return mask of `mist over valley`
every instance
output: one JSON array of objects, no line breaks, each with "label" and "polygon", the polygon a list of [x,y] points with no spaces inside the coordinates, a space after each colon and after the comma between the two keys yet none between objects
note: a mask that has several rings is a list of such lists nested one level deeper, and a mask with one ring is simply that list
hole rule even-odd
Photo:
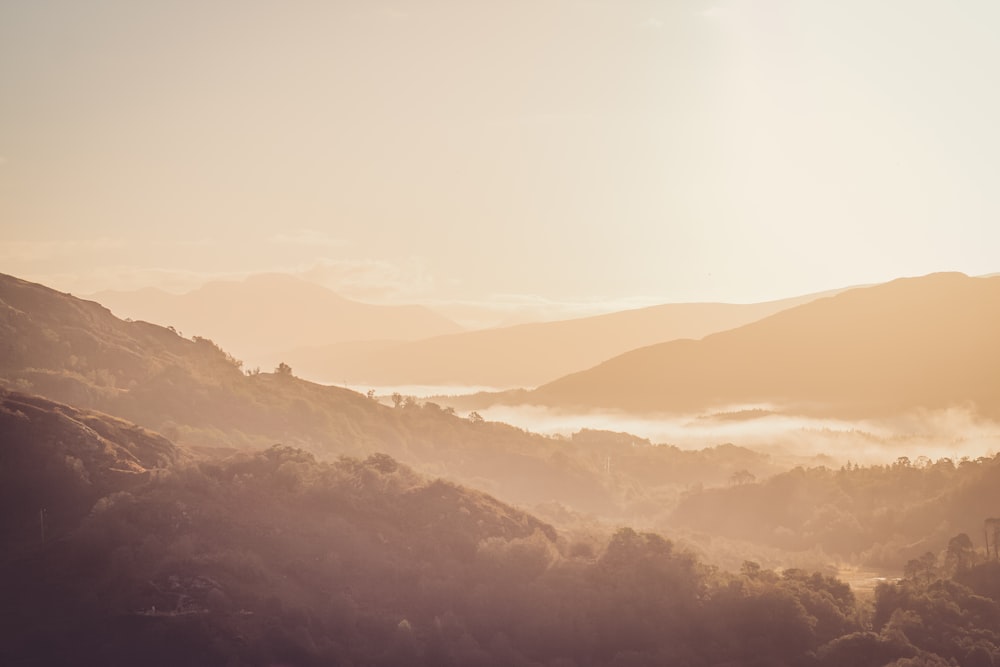
[{"label": "mist over valley", "polygon": [[[950,407],[910,405],[898,413],[852,419],[834,404],[800,413],[776,403],[723,404],[703,413],[649,414],[518,404],[510,398],[532,399],[532,390],[417,397],[440,386],[371,388],[365,392],[305,381],[285,362],[272,372],[250,369],[214,341],[144,322],[120,320],[101,305],[5,275],[0,281],[4,313],[0,430],[4,435],[4,578],[12,592],[5,609],[20,611],[0,643],[11,659],[30,654],[55,663],[68,657],[49,638],[83,614],[97,623],[78,625],[71,635],[75,649],[114,663],[148,658],[151,648],[166,662],[202,655],[239,664],[377,662],[384,664],[490,663],[498,659],[533,664],[546,655],[587,664],[617,664],[629,650],[654,663],[684,653],[702,665],[767,653],[798,664],[839,664],[849,644],[890,656],[991,654],[991,615],[1000,613],[988,523],[999,490],[998,425],[960,392]],[[918,634],[899,634],[891,620],[945,585],[953,605],[976,596],[987,615],[960,622],[978,628],[974,643],[926,644]],[[775,598],[795,602],[782,624],[800,623],[794,641],[758,638],[780,630],[766,623],[744,634],[711,635],[714,618],[757,614]],[[644,631],[617,626],[610,617],[640,600],[657,624]],[[44,624],[41,619],[55,599],[76,601]],[[540,623],[554,624],[551,635],[536,635]],[[574,613],[565,605],[586,590]]]},{"label": "mist over valley", "polygon": [[524,2],[316,3],[16,0],[0,4],[0,666],[489,667],[1000,667],[1000,198],[995,196],[1000,135],[1000,6],[983,0],[883,2]]}]

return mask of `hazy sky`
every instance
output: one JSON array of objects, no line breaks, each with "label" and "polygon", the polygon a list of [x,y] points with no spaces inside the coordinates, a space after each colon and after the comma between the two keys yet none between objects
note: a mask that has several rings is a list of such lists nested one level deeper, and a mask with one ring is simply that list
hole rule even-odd
[{"label": "hazy sky", "polygon": [[621,304],[689,300],[754,301],[941,270],[1000,272],[1000,3],[932,0],[665,2],[534,0],[426,2],[338,2],[6,0],[0,3],[0,270],[78,293],[154,285],[180,290],[213,277],[277,270],[301,274],[356,298],[385,301]]}]

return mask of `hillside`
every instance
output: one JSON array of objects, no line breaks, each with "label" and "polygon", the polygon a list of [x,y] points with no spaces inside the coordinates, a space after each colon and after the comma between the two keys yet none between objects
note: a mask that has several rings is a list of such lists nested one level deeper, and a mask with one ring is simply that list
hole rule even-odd
[{"label": "hillside", "polygon": [[[171,464],[158,475],[146,475],[128,488],[86,502],[74,526],[0,558],[0,663],[21,665],[88,664],[164,666],[182,664],[399,667],[686,664],[695,667],[729,664],[836,666],[846,664],[991,664],[1000,656],[998,568],[979,559],[967,534],[953,537],[941,557],[929,552],[907,563],[904,579],[876,587],[873,605],[859,605],[848,585],[831,577],[790,568],[779,574],[747,561],[738,573],[717,572],[661,536],[622,528],[607,540],[569,542],[544,523],[480,493],[421,476],[385,455],[323,463],[301,450],[280,446],[220,460]],[[103,424],[102,418],[26,396],[7,396],[0,429],[16,421],[26,448],[47,441],[52,421],[65,416]],[[79,470],[59,450],[39,445],[35,462],[5,460],[7,478],[35,474],[35,468]],[[103,443],[119,454],[135,450],[128,440],[142,431],[116,422]],[[121,461],[94,459],[88,474],[107,472]],[[37,481],[42,493],[63,482],[54,477]],[[3,503],[0,512],[6,526],[18,509]]]},{"label": "hillside", "polygon": [[0,541],[10,553],[39,539],[43,531],[48,539],[56,539],[70,530],[83,518],[98,499],[114,493],[133,489],[147,482],[155,472],[168,469],[190,459],[190,454],[178,448],[161,436],[111,416],[82,410],[34,396],[0,390],[0,508]]},{"label": "hillside", "polygon": [[686,495],[660,527],[672,533],[685,529],[716,538],[731,539],[791,552],[818,550],[842,562],[853,562],[888,571],[901,571],[905,563],[929,551],[938,552],[945,548],[950,537],[963,532],[972,537],[977,550],[984,548],[984,521],[995,514],[1000,501],[1000,456],[955,461],[945,458],[935,460],[902,458],[890,465],[841,467],[837,470],[823,467],[797,468],[759,482],[707,489]]},{"label": "hillside", "polygon": [[[527,506],[556,501],[576,511],[616,517],[661,513],[688,483],[724,484],[734,472],[747,468],[756,476],[778,471],[772,461],[741,448],[686,453],[671,447],[632,447],[611,433],[589,438],[586,446],[535,434],[504,424],[463,417],[440,405],[407,401],[394,409],[350,390],[309,383],[289,373],[244,373],[235,361],[209,339],[188,340],[172,331],[146,323],[120,321],[102,306],[14,278],[0,276],[0,327],[6,351],[0,358],[0,386],[111,414],[156,431],[191,451],[204,452],[263,449],[277,443],[304,449],[324,459],[384,452],[426,473],[447,478],[487,491],[506,501]],[[609,456],[614,459],[614,474],[605,471]]]},{"label": "hillside", "polygon": [[407,342],[393,341],[358,343],[340,343],[290,350],[284,357],[311,377],[354,384],[391,385],[452,385],[506,387],[533,387],[561,376],[596,364],[632,349],[679,338],[696,338],[742,325],[828,294],[824,293],[756,304],[691,303],[667,304],[591,317],[552,322],[535,323],[447,335]]},{"label": "hillside", "polygon": [[961,274],[933,274],[925,277],[901,279],[877,286],[855,289],[802,305],[738,328],[696,340],[673,341],[632,351],[587,370],[554,381],[527,395],[527,402],[562,407],[618,409],[631,412],[692,412],[733,405],[764,404],[794,412],[852,417],[893,414],[916,409],[974,407],[985,416],[1000,418],[1000,317],[1000,278],[971,278]]},{"label": "hillside", "polygon": [[339,341],[378,340],[411,340],[458,332],[462,327],[425,307],[413,305],[391,306],[368,304],[346,299],[324,287],[284,274],[259,274],[240,281],[216,281],[184,294],[177,295],[150,288],[132,292],[104,291],[87,297],[100,302],[120,316],[172,326],[189,335],[198,335],[216,340],[228,350],[254,364],[278,365],[280,352],[293,347],[326,344]]},{"label": "hillside", "polygon": [[[282,654],[295,639],[275,643],[267,625],[286,622],[283,610],[358,615],[376,625],[353,632],[334,624],[328,633],[347,643],[356,633],[366,639],[349,650],[363,654],[405,615],[422,618],[419,586],[451,576],[473,560],[510,545],[556,551],[554,529],[481,493],[422,477],[384,455],[321,465],[310,454],[285,447],[209,462],[196,462],[163,438],[124,421],[23,394],[0,395],[0,537],[6,548],[0,556],[0,578],[5,592],[0,607],[0,663],[45,664],[80,660],[122,665],[142,657],[145,664],[175,664],[171,660],[215,661],[207,657],[230,653],[256,665],[252,649]],[[314,644],[299,649],[336,656]],[[40,508],[44,508],[45,532],[41,533]]]},{"label": "hillside", "polygon": [[[565,442],[408,401],[393,409],[350,391],[307,383],[288,373],[244,374],[222,350],[206,339],[188,340],[152,325],[117,320],[105,308],[13,278],[0,277],[4,349],[1,383],[72,395],[115,415],[131,412],[194,449],[194,455],[139,425],[53,400],[6,390],[0,397],[0,591],[0,664],[78,664],[376,665],[381,666],[710,665],[991,664],[1000,658],[1000,572],[979,556],[968,534],[948,535],[950,528],[974,526],[995,496],[995,460],[910,468],[794,471],[757,485],[747,468],[768,467],[762,456],[731,445],[686,453],[620,433],[584,431]],[[905,579],[876,587],[871,605],[858,605],[849,586],[827,575],[788,567],[780,574],[746,561],[738,573],[721,572],[660,535],[622,528],[610,536],[592,526],[566,533],[490,495],[416,471],[381,449],[532,502],[555,499],[550,514],[572,514],[585,507],[663,517],[681,526],[713,531],[705,541],[746,538],[732,521],[759,519],[765,546],[788,537],[788,523],[802,534],[789,548],[870,549],[887,564],[917,548],[923,553],[905,564]],[[738,465],[729,490],[705,489],[699,480],[726,473]],[[905,501],[905,512],[869,511],[895,499]],[[776,503],[784,510],[769,517],[749,516]],[[272,437],[286,444],[262,447]],[[305,443],[317,454],[287,444]],[[920,489],[934,492],[923,504]]]}]

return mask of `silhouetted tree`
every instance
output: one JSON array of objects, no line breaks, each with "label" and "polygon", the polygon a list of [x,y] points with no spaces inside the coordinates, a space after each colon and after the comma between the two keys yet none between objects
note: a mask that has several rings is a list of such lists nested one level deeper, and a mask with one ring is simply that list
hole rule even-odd
[{"label": "silhouetted tree", "polygon": [[907,579],[911,579],[921,583],[930,583],[936,576],[936,558],[932,552],[927,552],[919,558],[908,561],[904,569],[904,575]]},{"label": "silhouetted tree", "polygon": [[948,570],[953,574],[959,574],[968,570],[975,563],[975,547],[970,537],[965,533],[960,533],[954,537],[949,541],[945,557]]},{"label": "silhouetted tree", "polygon": [[275,368],[275,374],[283,376],[292,376],[292,370],[290,366],[284,362],[282,362]]}]

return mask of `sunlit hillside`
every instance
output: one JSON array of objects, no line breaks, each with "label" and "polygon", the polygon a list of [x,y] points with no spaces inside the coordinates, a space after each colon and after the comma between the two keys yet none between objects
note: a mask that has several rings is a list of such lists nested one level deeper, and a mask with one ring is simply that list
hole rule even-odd
[{"label": "sunlit hillside", "polygon": [[683,413],[750,405],[791,413],[828,415],[852,418],[958,407],[969,408],[993,419],[1000,418],[1000,346],[1000,277],[976,278],[958,274],[937,274],[851,290],[793,308],[736,329],[693,340],[666,342],[628,353],[592,368],[551,382],[526,396],[526,402],[570,408],[612,408],[635,412]]},{"label": "sunlit hillside", "polygon": [[508,2],[189,2],[0,0],[0,667],[1000,667],[1000,72],[1000,3],[980,0],[614,2],[607,0]]}]

